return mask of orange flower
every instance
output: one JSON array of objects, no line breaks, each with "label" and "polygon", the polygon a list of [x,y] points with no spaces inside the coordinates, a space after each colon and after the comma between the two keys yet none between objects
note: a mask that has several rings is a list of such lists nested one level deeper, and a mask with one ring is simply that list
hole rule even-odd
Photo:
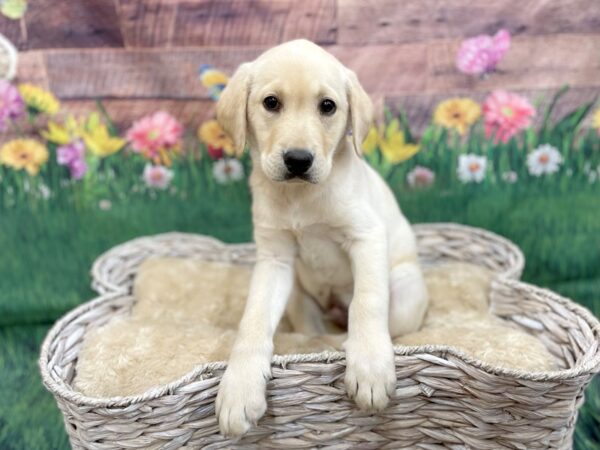
[{"label": "orange flower", "polygon": [[234,156],[234,146],[232,141],[222,128],[218,121],[213,119],[206,122],[201,125],[198,130],[198,137],[204,144],[216,150],[221,149],[229,156]]},{"label": "orange flower", "polygon": [[33,139],[15,139],[4,144],[0,150],[0,163],[10,167],[16,170],[20,170],[24,169],[31,175],[37,175],[41,166],[48,160],[49,155],[45,146],[39,142]]}]

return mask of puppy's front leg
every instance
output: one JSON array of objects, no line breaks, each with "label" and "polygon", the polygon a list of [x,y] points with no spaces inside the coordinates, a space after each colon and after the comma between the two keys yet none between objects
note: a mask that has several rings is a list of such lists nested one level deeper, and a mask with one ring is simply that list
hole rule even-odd
[{"label": "puppy's front leg", "polygon": [[386,407],[390,397],[395,389],[396,380],[393,348],[388,328],[389,286],[387,243],[384,229],[377,228],[365,236],[355,239],[350,246],[349,255],[352,263],[354,278],[354,295],[349,309],[348,338],[345,344],[347,368],[346,369],[345,382],[349,397],[354,398],[360,408],[366,410],[380,410]]},{"label": "puppy's front leg", "polygon": [[266,233],[258,231],[254,234],[257,244],[257,260],[251,280],[249,295],[236,340],[233,346],[226,370],[221,381],[216,401],[216,411],[221,432],[226,436],[237,437],[243,435],[266,412],[266,382],[271,376],[270,366],[273,349],[273,335],[282,315],[291,292],[293,283],[293,266],[295,243],[292,236],[284,232]]}]

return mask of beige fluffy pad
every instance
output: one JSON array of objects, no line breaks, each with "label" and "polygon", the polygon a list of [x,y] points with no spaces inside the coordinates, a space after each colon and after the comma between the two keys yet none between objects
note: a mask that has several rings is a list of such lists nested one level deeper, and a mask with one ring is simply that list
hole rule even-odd
[{"label": "beige fluffy pad", "polygon": [[[250,268],[182,258],[151,258],[143,264],[135,281],[134,292],[136,300],[130,316],[117,318],[87,335],[79,358],[75,387],[84,394],[95,397],[117,396],[139,394],[154,386],[173,381],[203,363],[227,359],[242,314],[250,278]],[[547,370],[554,368],[552,356],[536,338],[488,313],[488,294],[492,273],[477,266],[459,262],[426,269],[426,279],[430,295],[430,304],[423,328],[418,332],[398,338],[393,342],[403,345],[439,344],[453,346],[473,357],[496,366],[534,371]],[[308,353],[339,349],[345,335],[330,335],[311,338],[292,331],[284,319],[275,337],[276,354]]]}]

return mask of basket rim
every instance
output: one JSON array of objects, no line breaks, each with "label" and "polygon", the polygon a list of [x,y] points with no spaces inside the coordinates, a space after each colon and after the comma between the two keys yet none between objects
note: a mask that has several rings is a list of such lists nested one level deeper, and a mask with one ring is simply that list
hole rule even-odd
[{"label": "basket rim", "polygon": [[[215,247],[215,250],[234,252],[238,250],[253,250],[255,246],[254,242],[234,243],[228,243],[208,235],[175,231],[139,237],[114,246],[98,256],[93,262],[90,272],[92,279],[92,289],[100,294],[111,292],[128,292],[128,286],[114,284],[101,274],[104,266],[127,249],[134,248],[139,245],[150,241],[176,238],[184,240],[201,240]],[[497,275],[509,278],[518,278],[524,269],[525,263],[525,258],[523,253],[517,245],[505,237],[498,234],[481,228],[450,222],[433,222],[431,223],[420,223],[411,225],[415,231],[440,230],[452,231],[467,234],[474,234],[489,240],[503,245],[513,257],[512,264]],[[103,286],[104,290],[97,288]]]},{"label": "basket rim", "polygon": [[[134,299],[133,295],[120,292],[103,294],[77,307],[55,323],[44,339],[38,363],[44,385],[56,396],[80,406],[97,407],[125,407],[149,401],[168,395],[192,382],[207,379],[203,375],[212,376],[212,371],[225,369],[227,361],[218,361],[201,364],[175,380],[166,384],[153,387],[140,394],[135,395],[106,397],[101,398],[84,395],[65,383],[62,379],[57,380],[50,374],[48,366],[50,347],[52,343],[69,323],[78,317],[103,304],[127,297]],[[446,345],[430,345],[412,346],[394,345],[395,357],[416,356],[423,359],[447,359],[448,355],[458,359],[490,375],[507,378],[518,381],[558,382],[598,372],[600,368],[600,347],[597,347],[594,356],[571,368],[549,371],[529,372],[518,369],[510,369],[492,365],[472,357],[454,347]],[[594,334],[600,339],[600,323],[596,317],[584,307],[549,290],[520,281],[499,277],[492,283],[503,284],[514,289],[527,289],[558,303],[587,322]],[[318,353],[279,355],[273,355],[271,366],[285,368],[288,363],[326,363],[345,360],[344,351],[326,351]]]}]

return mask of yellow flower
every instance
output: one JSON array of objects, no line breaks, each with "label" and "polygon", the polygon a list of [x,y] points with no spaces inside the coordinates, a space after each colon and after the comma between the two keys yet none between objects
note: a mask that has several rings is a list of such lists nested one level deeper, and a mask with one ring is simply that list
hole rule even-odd
[{"label": "yellow flower", "polygon": [[40,166],[44,164],[48,159],[49,155],[45,146],[39,142],[33,139],[15,139],[4,144],[0,150],[0,164],[4,164],[17,170],[25,169],[30,175],[35,175],[39,172]]},{"label": "yellow flower", "polygon": [[126,141],[119,137],[111,136],[106,125],[100,122],[95,122],[88,119],[84,128],[81,133],[81,136],[90,152],[99,157],[105,157],[115,153],[122,149],[125,145]]},{"label": "yellow flower", "polygon": [[592,122],[592,126],[598,130],[600,134],[600,108],[596,110],[593,116]]},{"label": "yellow flower", "polygon": [[467,130],[481,115],[481,108],[476,102],[468,98],[451,98],[438,104],[434,112],[433,120],[435,124],[440,125],[448,129],[455,129],[459,134],[463,135]]},{"label": "yellow flower", "polygon": [[52,93],[32,84],[26,83],[19,85],[18,89],[27,107],[37,113],[46,113],[50,115],[53,115],[57,113],[60,107],[60,102]]},{"label": "yellow flower", "polygon": [[99,157],[105,157],[117,152],[125,146],[126,142],[124,139],[110,135],[108,128],[101,120],[99,114],[95,112],[90,114],[87,118],[78,122],[75,118],[71,117],[67,120],[67,128],[71,129],[74,135],[83,139],[86,146],[90,152]]},{"label": "yellow flower", "polygon": [[71,141],[71,135],[65,126],[53,121],[49,121],[47,125],[48,129],[41,131],[41,135],[48,141],[55,143],[59,145],[65,145]]},{"label": "yellow flower", "polygon": [[63,124],[52,121],[48,121],[48,129],[41,132],[42,136],[48,141],[60,145],[65,145],[76,139],[83,139],[88,150],[93,154],[99,157],[105,157],[117,152],[125,146],[126,142],[124,139],[110,135],[108,128],[101,120],[99,113],[93,112],[87,116],[87,118],[82,117],[78,119],[72,115],[69,115]]},{"label": "yellow flower", "polygon": [[0,5],[0,13],[13,20],[17,20],[22,18],[27,10],[27,0],[4,0]]},{"label": "yellow flower", "polygon": [[404,134],[400,129],[400,124],[398,119],[393,119],[386,129],[384,137],[380,141],[380,148],[385,158],[392,164],[397,164],[409,159],[417,153],[421,149],[417,144],[407,143],[406,144]]},{"label": "yellow flower", "polygon": [[380,138],[378,129],[372,125],[365,139],[362,144],[363,153],[366,155],[373,153],[376,149],[378,145]]},{"label": "yellow flower", "polygon": [[227,155],[232,156],[234,155],[234,149],[233,142],[225,132],[217,121],[218,120],[209,120],[201,125],[198,130],[198,137],[203,143],[216,149],[222,149]]},{"label": "yellow flower", "polygon": [[83,139],[86,146],[94,155],[101,157],[105,157],[117,152],[125,145],[126,141],[118,137],[111,136],[107,126],[102,122],[98,113],[94,112],[87,117],[78,119],[70,114],[64,124],[60,124],[52,121],[48,121],[48,129],[41,132],[44,138],[49,141],[59,145],[64,145],[69,143],[78,138]]}]

